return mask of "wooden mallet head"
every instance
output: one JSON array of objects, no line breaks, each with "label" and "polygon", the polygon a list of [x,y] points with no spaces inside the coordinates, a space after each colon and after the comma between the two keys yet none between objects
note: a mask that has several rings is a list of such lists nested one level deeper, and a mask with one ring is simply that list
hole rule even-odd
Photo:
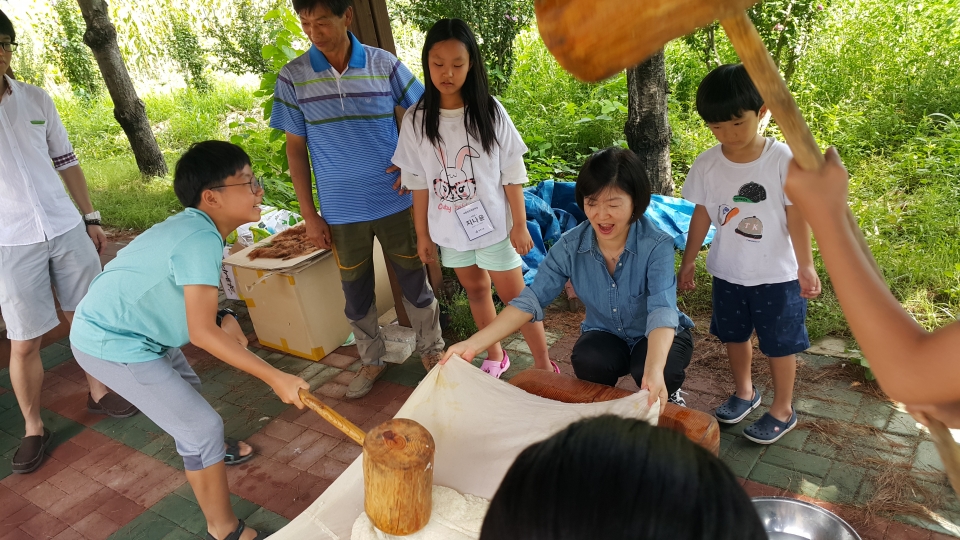
[{"label": "wooden mallet head", "polygon": [[547,47],[565,69],[583,81],[597,81],[611,76],[626,68],[639,64],[663,47],[670,40],[684,36],[715,21],[743,11],[758,1],[752,0],[535,0],[535,7],[540,35]]}]

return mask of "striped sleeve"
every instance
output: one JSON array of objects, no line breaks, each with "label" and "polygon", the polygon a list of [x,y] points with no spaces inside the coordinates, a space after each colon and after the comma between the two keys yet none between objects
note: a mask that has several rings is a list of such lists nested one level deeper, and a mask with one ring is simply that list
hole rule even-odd
[{"label": "striped sleeve", "polygon": [[42,107],[46,122],[46,134],[48,154],[56,171],[61,171],[80,164],[79,163],[58,112],[51,98],[46,92],[42,92]]},{"label": "striped sleeve", "polygon": [[294,85],[288,69],[284,67],[278,76],[275,87],[274,100],[270,122],[270,127],[288,132],[301,137],[306,137],[306,126],[304,116],[299,104]]},{"label": "striped sleeve", "polygon": [[397,59],[390,74],[390,82],[395,101],[397,105],[404,108],[408,108],[418,101],[424,93],[424,88],[422,84],[401,61]]}]

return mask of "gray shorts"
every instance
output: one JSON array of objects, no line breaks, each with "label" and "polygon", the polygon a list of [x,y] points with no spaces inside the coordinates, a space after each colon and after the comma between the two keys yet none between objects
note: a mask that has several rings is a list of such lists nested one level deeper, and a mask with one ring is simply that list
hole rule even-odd
[{"label": "gray shorts", "polygon": [[162,357],[152,361],[133,363],[117,363],[94,357],[72,347],[73,354],[81,368],[134,405],[145,415],[173,438],[178,452],[184,460],[184,468],[191,471],[203,469],[223,461],[225,456],[223,419],[200,394],[201,382],[178,347],[171,349]]},{"label": "gray shorts", "polygon": [[7,337],[12,340],[25,341],[40,337],[59,324],[51,286],[55,289],[62,311],[74,312],[93,280],[101,271],[100,261],[95,246],[87,234],[85,224],[81,224],[66,233],[44,242],[19,246],[0,246],[0,311],[7,328]]}]

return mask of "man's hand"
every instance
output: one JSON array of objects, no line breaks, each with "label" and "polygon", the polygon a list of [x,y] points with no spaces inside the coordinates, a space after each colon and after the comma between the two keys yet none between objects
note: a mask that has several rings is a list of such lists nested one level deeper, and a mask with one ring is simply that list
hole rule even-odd
[{"label": "man's hand", "polygon": [[534,244],[525,222],[517,224],[514,224],[509,235],[511,243],[519,255],[526,255],[532,249]]},{"label": "man's hand", "polygon": [[269,382],[269,384],[278,397],[285,403],[294,405],[299,409],[303,409],[305,406],[298,395],[301,388],[309,390],[309,384],[301,378],[294,375],[283,372],[276,369],[274,375]]},{"label": "man's hand", "polygon": [[417,234],[417,248],[420,259],[423,264],[429,264],[436,261],[436,245],[427,234]]},{"label": "man's hand", "polygon": [[468,340],[457,343],[451,346],[447,349],[439,363],[444,364],[455,354],[459,355],[464,361],[471,362],[479,351],[477,347]]},{"label": "man's hand", "polygon": [[314,245],[321,249],[330,249],[332,245],[332,235],[330,227],[322,217],[312,212],[309,212],[304,215],[304,219],[308,237]]},{"label": "man's hand", "polygon": [[641,382],[640,389],[649,391],[648,406],[652,406],[659,398],[662,407],[667,401],[668,395],[662,372],[656,373],[645,372]]},{"label": "man's hand", "polygon": [[798,272],[798,280],[801,288],[800,295],[802,298],[811,299],[818,297],[821,292],[821,282],[814,266],[810,265],[805,267],[801,267]]},{"label": "man's hand", "polygon": [[681,264],[677,275],[678,287],[679,290],[693,290],[696,288],[695,277],[695,263],[691,264]]},{"label": "man's hand", "polygon": [[231,315],[227,314],[222,319],[220,328],[225,332],[233,339],[243,347],[247,347],[248,341],[241,328],[237,320]]},{"label": "man's hand", "polygon": [[102,255],[106,247],[107,240],[104,232],[101,226],[97,225],[86,225],[86,232],[93,242],[99,255]]},{"label": "man's hand", "polygon": [[[399,196],[403,196],[411,192],[402,186],[402,181],[399,176],[391,188],[397,192]],[[401,170],[396,165],[392,165],[386,169],[386,172],[389,173],[399,172]]]}]

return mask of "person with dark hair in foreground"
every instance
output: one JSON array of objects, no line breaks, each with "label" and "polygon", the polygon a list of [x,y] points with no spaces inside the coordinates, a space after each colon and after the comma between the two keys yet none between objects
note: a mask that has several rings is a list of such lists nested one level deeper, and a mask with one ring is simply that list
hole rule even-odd
[{"label": "person with dark hair in foreground", "polygon": [[575,422],[557,434],[524,450],[511,466],[492,500],[482,526],[480,540],[764,540],[768,537],[748,496],[730,470],[716,457],[676,432],[633,419],[606,415]]},{"label": "person with dark hair in foreground", "polygon": [[245,527],[231,508],[225,465],[236,465],[253,457],[253,449],[245,443],[224,440],[224,421],[199,392],[202,383],[179,348],[189,342],[203,349],[229,365],[265,381],[283,402],[304,408],[297,391],[310,388],[302,378],[278,370],[245,348],[248,342],[231,310],[218,310],[218,289],[225,236],[242,224],[259,219],[264,185],[251,173],[249,156],[238,146],[222,141],[205,141],[192,145],[176,164],[173,189],[185,210],[148,229],[117,254],[90,286],[89,293],[79,305],[70,337],[73,354],[80,366],[110,386],[173,437],[184,464],[185,473],[207,522],[208,540],[251,540],[267,537]]},{"label": "person with dark hair in foreground", "polygon": [[692,320],[677,309],[673,238],[657,227],[644,213],[650,201],[650,186],[638,157],[628,149],[612,147],[597,151],[586,160],[577,178],[575,190],[577,202],[589,219],[566,233],[548,252],[532,284],[526,288],[485,328],[464,341],[451,346],[444,357],[444,363],[455,353],[468,361],[495,342],[516,331],[524,323],[543,320],[544,308],[556,298],[569,278],[586,308],[586,317],[581,326],[582,333],[572,351],[571,360],[577,378],[611,386],[622,376],[631,374],[640,388],[650,391],[649,403],[669,401],[683,405],[680,389],[693,353]]}]

